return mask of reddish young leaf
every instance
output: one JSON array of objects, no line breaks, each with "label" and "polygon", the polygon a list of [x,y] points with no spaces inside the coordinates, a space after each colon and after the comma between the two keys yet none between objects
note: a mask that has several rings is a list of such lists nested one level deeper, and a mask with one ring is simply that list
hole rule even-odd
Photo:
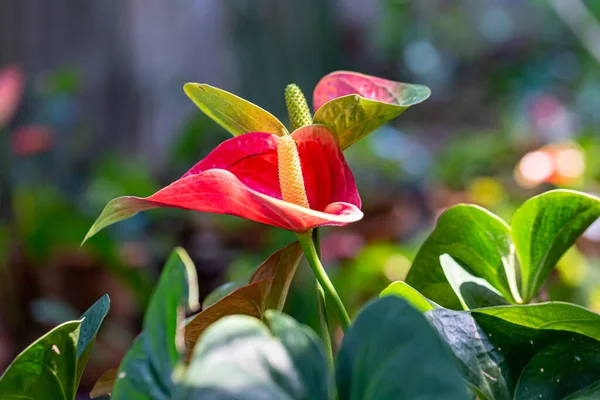
[{"label": "reddish young leaf", "polygon": [[315,110],[314,123],[326,125],[331,128],[338,140],[341,148],[345,149],[371,132],[386,122],[398,116],[409,107],[425,100],[430,96],[430,90],[425,86],[397,82],[353,72],[339,71],[327,75],[318,83],[314,90],[313,97],[313,105]]}]

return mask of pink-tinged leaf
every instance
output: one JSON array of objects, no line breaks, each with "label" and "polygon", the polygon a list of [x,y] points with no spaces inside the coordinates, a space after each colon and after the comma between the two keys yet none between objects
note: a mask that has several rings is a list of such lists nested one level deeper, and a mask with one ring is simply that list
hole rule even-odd
[{"label": "pink-tinged leaf", "polygon": [[0,70],[0,127],[6,125],[12,118],[16,112],[21,100],[25,84],[25,80],[22,72],[20,68],[16,66],[9,66]]},{"label": "pink-tinged leaf", "polygon": [[313,104],[316,111],[313,123],[326,125],[331,128],[343,150],[362,138],[386,122],[397,117],[406,109],[427,99],[430,95],[430,90],[425,86],[391,81],[354,72],[338,71],[327,75],[319,82],[315,88],[313,96]]},{"label": "pink-tinged leaf", "polygon": [[280,136],[287,134],[286,128],[278,119],[268,112],[254,104],[228,92],[205,84],[191,83],[187,83],[184,87],[184,91],[193,102],[207,115],[233,135],[237,136],[252,132],[266,132]]},{"label": "pink-tinged leaf", "polygon": [[285,303],[290,285],[303,253],[299,243],[295,242],[272,254],[254,273],[248,285],[241,287],[218,301],[198,314],[185,326],[185,341],[188,351],[192,349],[199,337],[206,328],[221,318],[228,315],[242,314],[262,318],[266,310],[271,309],[282,310]]}]

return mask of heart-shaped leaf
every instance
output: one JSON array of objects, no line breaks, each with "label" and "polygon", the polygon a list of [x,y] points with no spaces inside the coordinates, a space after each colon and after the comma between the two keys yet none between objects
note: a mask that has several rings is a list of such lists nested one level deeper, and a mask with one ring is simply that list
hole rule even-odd
[{"label": "heart-shaped leaf", "polygon": [[571,395],[564,398],[563,400],[595,400],[599,398],[600,392],[600,381],[598,381],[593,384],[586,387],[576,392]]},{"label": "heart-shaped leaf", "polygon": [[0,378],[0,398],[4,400],[33,399],[73,400],[76,394],[78,338],[81,321],[70,321],[58,326],[34,342],[19,355],[9,366]]},{"label": "heart-shaped leaf", "polygon": [[415,308],[423,313],[427,311],[432,310],[438,307],[437,305],[429,300],[416,290],[409,285],[402,281],[398,281],[392,283],[380,293],[380,297],[387,296],[396,296],[404,299]]},{"label": "heart-shaped leaf", "polygon": [[267,319],[272,326],[274,334],[259,320],[248,316],[239,315],[225,317],[211,326],[203,333],[194,350],[191,362],[173,399],[180,400],[195,398],[228,399],[284,399],[327,400],[329,396],[327,382],[327,365],[323,350],[315,334],[306,327],[301,326],[288,316],[268,313]]},{"label": "heart-shaped leaf", "polygon": [[192,348],[200,335],[206,328],[216,321],[225,316],[238,314],[247,315],[262,319],[267,309],[282,310],[292,280],[303,253],[299,243],[295,242],[272,254],[255,272],[250,279],[250,283],[232,292],[201,312],[189,321],[185,329],[185,341],[188,348]]},{"label": "heart-shaped leaf", "polygon": [[246,133],[255,132],[265,132],[282,136],[287,135],[287,130],[279,120],[271,114],[263,109],[237,96],[225,91],[205,84],[191,83],[187,83],[184,87],[184,91],[193,102],[207,115],[233,135],[238,136]]},{"label": "heart-shaped leaf", "polygon": [[354,72],[338,71],[327,75],[318,83],[314,90],[313,99],[313,105],[316,111],[313,123],[326,125],[330,127],[337,137],[341,148],[345,149],[367,135],[386,122],[397,117],[406,109],[427,99],[431,92],[426,86],[395,82]]},{"label": "heart-shaped leaf", "polygon": [[336,362],[336,377],[339,398],[348,400],[369,399],[414,399],[418,398],[437,399],[468,399],[467,393],[453,358],[440,338],[422,314],[411,306],[405,300],[392,296],[386,296],[372,302],[363,309],[344,337]]},{"label": "heart-shaped leaf", "polygon": [[448,254],[472,275],[486,280],[510,302],[520,302],[513,297],[519,295],[517,290],[514,263],[514,251],[510,238],[510,229],[503,220],[481,207],[470,205],[457,205],[445,211],[439,218],[435,229],[420,249],[405,281],[429,299],[447,308],[458,309],[462,308],[459,300],[446,278],[439,261],[441,255]]},{"label": "heart-shaped leaf", "polygon": [[475,277],[463,268],[448,254],[445,254],[440,257],[440,264],[449,283],[464,309],[466,310],[474,308],[509,304],[501,294],[484,279]]},{"label": "heart-shaped leaf", "polygon": [[468,312],[462,312],[444,309],[435,309],[425,314],[431,323],[451,349],[459,362],[461,374],[473,392],[477,394],[479,399],[500,400],[510,400],[513,386],[511,373],[501,350],[491,343],[490,338],[486,332],[482,329]]},{"label": "heart-shaped leaf", "polygon": [[498,318],[516,325],[541,330],[552,330],[569,332],[581,334],[600,341],[600,315],[590,311],[580,306],[568,303],[558,302],[550,302],[537,304],[506,306],[502,306],[483,308],[472,310],[473,315],[477,319],[483,314]]},{"label": "heart-shaped leaf", "polygon": [[532,198],[524,203],[516,212],[511,222],[512,236],[520,262],[522,298],[527,302],[533,298],[560,258],[591,223],[600,217],[600,199],[586,194],[568,190],[553,190]]},{"label": "heart-shaped leaf", "polygon": [[110,308],[110,300],[109,296],[105,294],[90,307],[81,317],[82,321],[79,332],[77,348],[77,355],[78,359],[77,364],[77,375],[75,385],[78,386],[86,365],[98,331],[102,323]]},{"label": "heart-shaped leaf", "polygon": [[[552,344],[536,354],[523,371],[520,378],[513,399],[518,400],[561,399],[580,390],[590,390],[590,386],[600,382],[600,345],[597,341],[586,340],[568,341]],[[596,389],[596,399],[600,394],[600,390]]]},{"label": "heart-shaped leaf", "polygon": [[182,326],[186,308],[191,309],[198,309],[198,297],[196,273],[193,263],[185,251],[180,248],[176,248],[168,259],[144,316],[143,331],[133,344],[120,365],[112,396],[113,400],[145,398],[159,399],[168,397],[173,389],[172,371],[182,358],[184,351]]}]

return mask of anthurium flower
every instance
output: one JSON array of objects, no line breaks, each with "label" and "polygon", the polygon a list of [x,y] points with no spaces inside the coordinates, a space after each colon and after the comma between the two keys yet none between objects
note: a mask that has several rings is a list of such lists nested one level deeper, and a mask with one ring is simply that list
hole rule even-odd
[{"label": "anthurium flower", "polygon": [[151,196],[144,198],[129,196],[114,199],[106,207],[88,233],[84,241],[108,225],[133,216],[138,212],[158,207],[174,207],[213,213],[234,215],[296,232],[304,232],[318,226],[343,225],[362,219],[361,201],[351,172],[335,139],[325,126],[308,125],[282,137],[267,132],[254,132],[225,141],[176,181]]},{"label": "anthurium flower", "polygon": [[[398,116],[409,107],[425,100],[430,96],[430,90],[425,86],[392,81],[354,72],[339,71],[328,74],[315,87],[313,95],[313,105],[316,112],[311,123],[325,125],[336,138],[342,151],[388,121]],[[200,109],[235,136],[257,131],[262,131],[281,136],[288,134],[286,128],[275,117],[259,107],[228,92],[205,84],[189,83],[185,85],[186,93]]]}]

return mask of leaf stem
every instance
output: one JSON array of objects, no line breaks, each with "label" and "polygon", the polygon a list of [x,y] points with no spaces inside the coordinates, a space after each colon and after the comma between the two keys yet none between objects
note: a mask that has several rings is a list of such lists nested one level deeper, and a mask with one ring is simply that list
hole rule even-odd
[{"label": "leaf stem", "polygon": [[[327,358],[331,369],[334,369],[334,362],[332,342],[329,326],[325,298],[325,293],[321,285],[316,280],[316,286],[317,302],[321,336],[324,344]],[[319,228],[315,228],[313,232],[312,238],[316,251],[318,257],[320,257],[320,232]]]},{"label": "leaf stem", "polygon": [[317,254],[315,246],[312,237],[312,230],[305,233],[297,234],[306,257],[319,283],[323,289],[329,301],[332,301],[333,307],[339,322],[344,331],[348,328],[351,322],[348,314],[339,296],[323,267]]}]

